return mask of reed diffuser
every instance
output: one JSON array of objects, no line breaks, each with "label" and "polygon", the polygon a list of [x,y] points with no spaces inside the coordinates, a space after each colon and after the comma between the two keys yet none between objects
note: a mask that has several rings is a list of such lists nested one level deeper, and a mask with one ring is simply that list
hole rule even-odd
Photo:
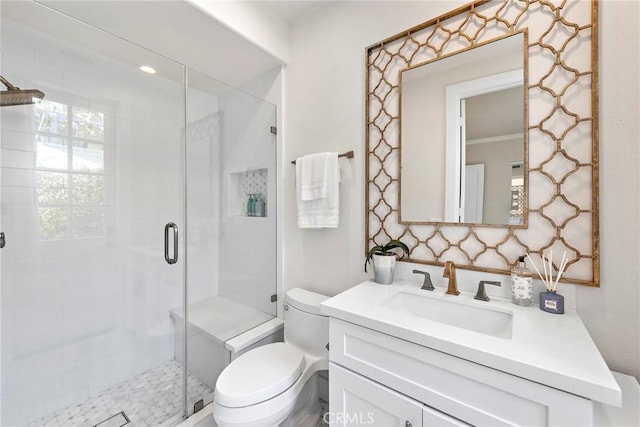
[{"label": "reed diffuser", "polygon": [[568,262],[566,251],[563,254],[557,273],[554,278],[553,271],[553,252],[552,250],[546,255],[542,254],[542,260],[544,276],[537,267],[532,258],[527,253],[527,257],[538,275],[546,287],[546,292],[539,293],[539,305],[541,310],[555,314],[564,314],[564,297],[556,292],[557,286],[564,272]]}]

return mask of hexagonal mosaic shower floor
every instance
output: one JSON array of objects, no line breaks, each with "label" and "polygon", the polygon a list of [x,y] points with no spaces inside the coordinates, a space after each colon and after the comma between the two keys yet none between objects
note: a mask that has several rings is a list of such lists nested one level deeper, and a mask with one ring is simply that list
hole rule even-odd
[{"label": "hexagonal mosaic shower floor", "polygon": [[[170,361],[110,388],[84,401],[71,406],[29,424],[25,427],[81,427],[96,426],[101,427],[124,426],[160,426],[182,412],[182,367],[174,361]],[[188,404],[192,406],[194,402],[203,399],[206,403],[213,400],[213,391],[194,376],[188,375]]]}]

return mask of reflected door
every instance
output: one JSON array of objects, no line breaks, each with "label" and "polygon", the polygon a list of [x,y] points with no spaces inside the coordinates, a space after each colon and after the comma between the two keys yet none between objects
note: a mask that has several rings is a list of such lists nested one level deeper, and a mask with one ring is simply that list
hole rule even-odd
[{"label": "reflected door", "polygon": [[465,182],[464,193],[463,218],[461,222],[470,223],[482,223],[483,215],[484,181],[484,164],[478,164],[476,165],[465,165]]}]

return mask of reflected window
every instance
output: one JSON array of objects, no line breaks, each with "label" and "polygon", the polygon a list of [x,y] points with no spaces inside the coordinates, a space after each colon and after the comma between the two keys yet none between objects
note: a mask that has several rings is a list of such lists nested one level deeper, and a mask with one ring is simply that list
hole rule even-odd
[{"label": "reflected window", "polygon": [[40,239],[45,240],[103,237],[105,229],[105,113],[49,100],[44,100],[34,106],[34,125],[36,132],[36,141],[37,199],[40,223]]},{"label": "reflected window", "polygon": [[525,198],[524,177],[524,166],[522,162],[515,162],[511,164],[511,177],[510,188],[511,192],[510,203],[509,224],[514,225],[519,225],[523,223]]}]

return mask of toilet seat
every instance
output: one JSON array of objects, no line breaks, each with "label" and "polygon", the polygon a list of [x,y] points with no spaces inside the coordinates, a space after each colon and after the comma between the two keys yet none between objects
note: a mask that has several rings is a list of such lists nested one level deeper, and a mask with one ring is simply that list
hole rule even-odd
[{"label": "toilet seat", "polygon": [[256,348],[240,356],[235,360],[222,372],[217,381],[215,389],[215,401],[220,405],[231,408],[238,408],[256,404],[270,399],[288,389],[299,378],[305,367],[305,358],[303,352],[292,346],[282,342],[278,342]]}]

